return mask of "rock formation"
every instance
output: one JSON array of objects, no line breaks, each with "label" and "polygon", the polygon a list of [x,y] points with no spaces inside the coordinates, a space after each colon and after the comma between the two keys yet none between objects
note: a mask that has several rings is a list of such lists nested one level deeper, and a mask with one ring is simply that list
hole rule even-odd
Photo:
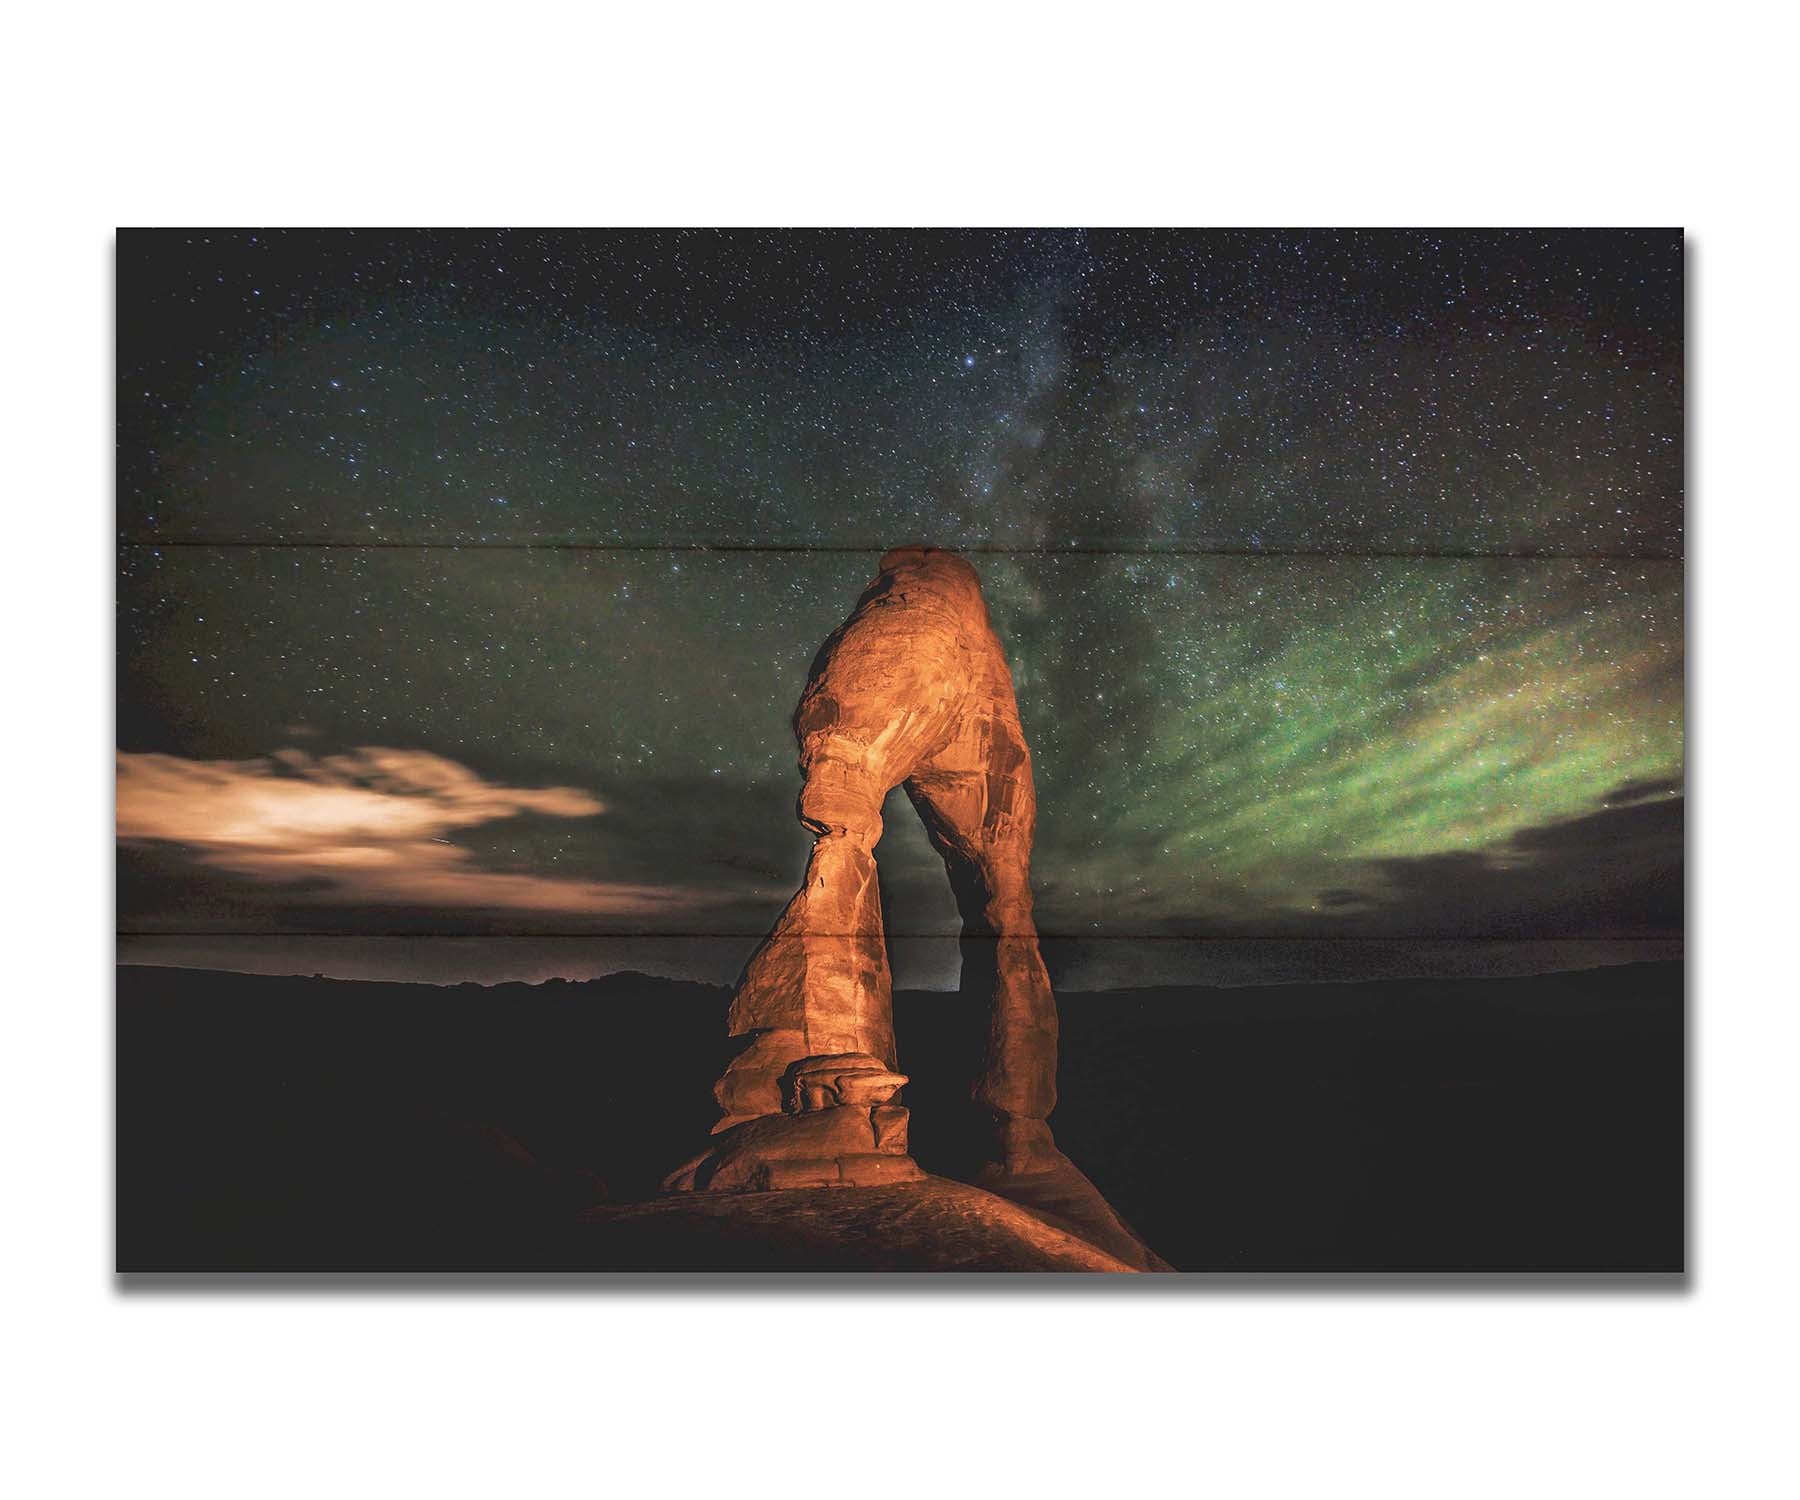
[{"label": "rock formation", "polygon": [[991,1172],[1005,1178],[1068,1169],[1045,1122],[1055,1103],[1057,1017],[1033,922],[1029,867],[1036,811],[1031,764],[1006,663],[972,566],[955,554],[917,546],[888,552],[852,614],[820,651],[793,719],[804,779],[797,814],[816,839],[802,885],[746,966],[729,1009],[729,1032],[744,1043],[714,1090],[723,1112],[712,1147],[667,1179],[670,1189],[718,1189],[888,1182],[918,1174],[907,1153],[907,1110],[892,1101],[906,1079],[896,1069],[890,979],[874,856],[887,792],[902,784],[945,862],[964,925],[965,969],[976,953],[990,1001],[986,1060],[973,1094],[992,1125]]}]

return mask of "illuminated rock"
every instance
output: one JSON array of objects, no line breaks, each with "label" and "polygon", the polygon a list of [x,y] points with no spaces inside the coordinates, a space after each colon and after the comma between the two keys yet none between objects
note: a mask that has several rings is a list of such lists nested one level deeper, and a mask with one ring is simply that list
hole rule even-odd
[{"label": "illuminated rock", "polygon": [[1048,1222],[1039,1214],[972,1186],[931,1176],[889,1186],[863,1186],[854,1191],[698,1192],[596,1207],[582,1213],[578,1232],[589,1246],[589,1264],[644,1270],[847,1272],[1127,1272],[1154,1268],[1114,1257],[1081,1234]]},{"label": "illuminated rock", "polygon": [[716,1136],[711,1147],[670,1176],[664,1187],[675,1190],[701,1189],[713,1191],[852,1186],[916,1180],[923,1175],[907,1153],[907,1111],[896,1106],[862,1107],[847,1105],[791,1114],[764,1116],[735,1126]]},{"label": "illuminated rock", "polygon": [[783,1106],[790,1114],[844,1106],[871,1106],[888,1104],[908,1079],[867,1054],[853,1053],[805,1060],[792,1066],[784,1077]]},{"label": "illuminated rock", "polygon": [[886,793],[902,784],[944,860],[963,920],[965,983],[987,994],[989,1021],[985,1065],[973,1094],[993,1123],[992,1174],[1030,1174],[1067,1166],[1044,1123],[1055,1103],[1057,1018],[1033,920],[1029,867],[1036,811],[1031,765],[1002,648],[991,627],[977,574],[961,557],[926,547],[889,551],[851,616],[820,651],[793,719],[804,779],[797,815],[816,838],[802,886],[747,964],[729,1009],[728,1030],[744,1044],[714,1091],[724,1112],[712,1150],[667,1179],[669,1188],[737,1188],[810,1173],[819,1183],[880,1180],[905,1152],[905,1109],[888,1102],[906,1079],[896,1071],[890,980],[874,855]]}]

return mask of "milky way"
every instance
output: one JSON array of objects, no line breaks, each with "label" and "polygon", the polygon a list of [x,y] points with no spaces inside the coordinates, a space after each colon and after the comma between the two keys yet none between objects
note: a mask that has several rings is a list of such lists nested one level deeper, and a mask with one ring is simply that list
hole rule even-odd
[{"label": "milky way", "polygon": [[[847,613],[885,546],[913,540],[966,549],[981,570],[1033,744],[1042,810],[1036,870],[1044,930],[1103,943],[1172,937],[1636,939],[1679,933],[1683,739],[1681,245],[1678,234],[166,234],[120,237],[120,750],[183,778],[208,761],[244,807],[285,809],[219,843],[197,792],[192,822],[121,841],[120,927],[128,932],[685,932],[724,935],[725,964],[779,909],[804,858],[788,717],[819,642]],[[465,771],[496,814],[400,844],[332,785],[406,798],[421,788],[372,782],[368,746]],[[899,930],[953,930],[943,877],[898,798],[881,852]],[[564,788],[603,810],[580,817],[534,811],[530,788]],[[442,891],[544,894],[445,904]],[[304,879],[294,879],[295,818],[306,822]]]}]

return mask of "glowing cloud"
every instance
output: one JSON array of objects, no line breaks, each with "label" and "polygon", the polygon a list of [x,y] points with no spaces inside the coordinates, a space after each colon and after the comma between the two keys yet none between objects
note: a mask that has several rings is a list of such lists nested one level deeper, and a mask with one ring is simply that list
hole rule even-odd
[{"label": "glowing cloud", "polygon": [[669,887],[565,878],[484,869],[445,835],[526,812],[562,818],[595,817],[606,805],[591,793],[571,787],[516,788],[488,782],[466,767],[427,751],[364,747],[349,753],[316,758],[295,748],[247,761],[197,761],[169,755],[120,753],[117,757],[117,836],[121,841],[179,846],[198,862],[257,882],[300,887],[303,898],[324,903],[595,914],[645,914],[687,904],[687,894]]}]

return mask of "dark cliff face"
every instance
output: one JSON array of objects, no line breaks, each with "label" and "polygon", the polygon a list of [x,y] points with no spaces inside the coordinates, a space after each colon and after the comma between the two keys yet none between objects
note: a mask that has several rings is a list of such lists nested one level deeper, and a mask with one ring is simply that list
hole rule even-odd
[{"label": "dark cliff face", "polygon": [[[1668,962],[1524,979],[1063,994],[1058,1140],[1148,1242],[1179,1268],[1201,1270],[1671,1270],[1683,1261],[1683,968]],[[118,1250],[121,1269],[518,1269],[595,1264],[566,1231],[585,1206],[644,1196],[707,1129],[717,1111],[708,1089],[726,1053],[724,989],[631,974],[580,984],[434,987],[122,967],[118,986]],[[985,1019],[953,994],[899,993],[894,1011],[916,1157],[925,1169],[956,1175],[969,1082],[981,1065]]]}]

